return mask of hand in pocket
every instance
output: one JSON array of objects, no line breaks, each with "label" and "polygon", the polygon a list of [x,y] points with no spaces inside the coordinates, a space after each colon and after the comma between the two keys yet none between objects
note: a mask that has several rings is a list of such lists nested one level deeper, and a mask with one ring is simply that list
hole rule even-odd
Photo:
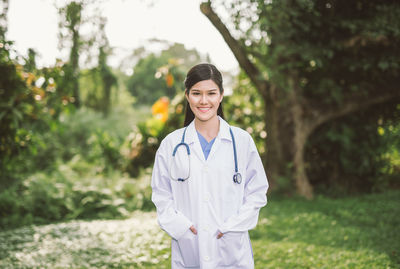
[{"label": "hand in pocket", "polygon": [[238,263],[243,257],[246,251],[245,237],[245,233],[241,232],[228,232],[222,236],[218,241],[217,239],[218,245],[219,258],[220,260],[218,266],[232,266]]},{"label": "hand in pocket", "polygon": [[191,230],[193,234],[197,235],[197,231],[195,227],[192,225],[189,229]]}]

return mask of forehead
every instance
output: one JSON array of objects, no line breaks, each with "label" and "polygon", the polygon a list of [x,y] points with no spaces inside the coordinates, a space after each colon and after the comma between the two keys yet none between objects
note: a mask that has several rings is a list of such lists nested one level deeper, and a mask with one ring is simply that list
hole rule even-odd
[{"label": "forehead", "polygon": [[200,81],[195,84],[194,84],[190,90],[206,91],[215,90],[219,90],[219,88],[217,84],[212,80],[202,80],[204,81]]}]

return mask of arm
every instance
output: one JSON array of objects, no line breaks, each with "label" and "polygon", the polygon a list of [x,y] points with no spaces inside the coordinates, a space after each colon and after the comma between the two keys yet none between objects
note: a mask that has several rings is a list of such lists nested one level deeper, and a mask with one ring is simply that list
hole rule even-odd
[{"label": "arm", "polygon": [[247,158],[246,177],[245,182],[243,203],[237,214],[227,219],[223,224],[220,230],[221,233],[232,232],[243,232],[254,228],[257,223],[260,208],[266,205],[267,201],[266,193],[269,186],[263,165],[254,142],[250,136],[249,154]]},{"label": "arm", "polygon": [[156,207],[158,222],[161,228],[173,238],[177,240],[192,226],[192,222],[188,219],[180,212],[175,209],[174,204],[174,198],[172,193],[171,182],[168,171],[167,161],[161,150],[160,150],[163,145],[163,142],[156,154],[155,163],[153,169],[151,185],[152,189],[152,200]]}]

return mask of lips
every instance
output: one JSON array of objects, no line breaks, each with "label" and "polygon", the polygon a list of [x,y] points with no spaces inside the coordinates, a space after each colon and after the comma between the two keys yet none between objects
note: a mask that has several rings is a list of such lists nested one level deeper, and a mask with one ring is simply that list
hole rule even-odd
[{"label": "lips", "polygon": [[199,111],[204,113],[208,112],[211,108],[209,107],[198,107],[198,109]]}]

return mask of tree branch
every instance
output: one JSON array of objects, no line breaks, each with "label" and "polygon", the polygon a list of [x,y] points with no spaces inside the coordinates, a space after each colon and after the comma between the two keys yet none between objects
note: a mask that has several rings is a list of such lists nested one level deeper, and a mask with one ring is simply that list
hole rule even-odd
[{"label": "tree branch", "polygon": [[210,21],[220,33],[229,47],[233,53],[238,62],[241,67],[246,73],[259,91],[262,95],[266,95],[269,89],[269,85],[267,81],[261,77],[263,76],[258,69],[249,59],[247,55],[245,50],[241,47],[238,41],[232,36],[227,28],[215,12],[212,10],[210,1],[201,3],[200,8],[201,11]]},{"label": "tree branch", "polygon": [[311,129],[313,129],[327,121],[358,111],[362,110],[374,105],[382,104],[396,98],[400,100],[400,89],[395,89],[393,90],[382,93],[382,91],[378,92],[374,95],[362,96],[358,95],[354,95],[346,99],[340,106],[332,107],[325,107],[321,109],[315,109],[309,121]]}]

